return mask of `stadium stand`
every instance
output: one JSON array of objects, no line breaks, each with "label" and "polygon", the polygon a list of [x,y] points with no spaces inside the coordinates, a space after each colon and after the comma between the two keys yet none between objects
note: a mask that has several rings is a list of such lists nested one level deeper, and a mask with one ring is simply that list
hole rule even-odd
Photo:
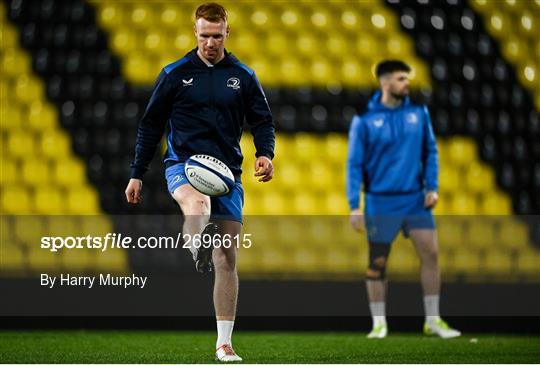
[{"label": "stadium stand", "polygon": [[1,121],[0,125],[1,147],[1,171],[0,175],[1,207],[1,237],[0,270],[3,275],[18,275],[46,270],[53,271],[64,270],[99,270],[105,267],[100,263],[105,256],[116,257],[115,264],[118,271],[126,270],[126,253],[101,256],[89,250],[82,250],[74,255],[67,253],[52,253],[40,248],[41,236],[75,233],[77,229],[68,232],[65,228],[72,223],[82,227],[86,223],[99,220],[98,228],[106,231],[111,230],[110,222],[103,213],[99,204],[98,194],[86,177],[86,167],[73,152],[71,138],[58,124],[58,110],[47,99],[43,82],[32,70],[32,57],[20,46],[18,29],[8,22],[5,5],[0,3],[0,23],[1,33],[0,60],[2,67],[0,86]]},{"label": "stadium stand", "polygon": [[[232,30],[229,49],[256,71],[262,82],[278,124],[276,178],[268,184],[259,184],[250,176],[255,152],[248,133],[243,138],[246,202],[246,232],[253,232],[255,247],[241,251],[239,265],[244,276],[317,277],[359,277],[366,263],[364,237],[350,232],[344,189],[344,165],[347,147],[346,132],[351,117],[360,110],[376,85],[371,69],[384,57],[402,57],[415,67],[413,85],[419,98],[432,98],[432,115],[439,142],[441,166],[441,203],[438,208],[443,273],[448,280],[466,280],[472,278],[516,280],[537,279],[540,254],[530,244],[525,223],[511,216],[512,212],[529,214],[538,210],[538,147],[534,142],[540,130],[537,112],[532,108],[529,94],[515,80],[512,69],[498,54],[495,41],[483,30],[474,11],[464,5],[435,7],[426,19],[422,5],[407,6],[391,0],[389,8],[383,2],[300,2],[296,4],[277,2],[227,2]],[[146,178],[143,205],[134,209],[125,203],[123,194],[133,150],[137,121],[144,109],[154,80],[162,67],[193,48],[192,15],[196,3],[91,1],[91,5],[79,0],[60,6],[55,1],[41,0],[39,6],[30,6],[28,1],[8,1],[8,15],[13,24],[11,38],[19,38],[31,56],[22,62],[9,61],[9,51],[3,52],[3,61],[18,67],[26,61],[47,86],[45,92],[52,105],[30,108],[28,114],[5,118],[9,125],[27,122],[38,130],[45,125],[55,130],[37,144],[24,133],[3,133],[11,153],[19,158],[2,164],[2,199],[21,207],[41,204],[40,213],[62,212],[60,205],[77,207],[78,194],[86,196],[84,189],[95,189],[99,195],[99,208],[110,215],[116,231],[128,225],[117,214],[178,214],[178,209],[167,194],[159,155]],[[162,252],[141,253],[132,249],[129,262],[134,272],[149,267],[186,266],[185,271],[192,271],[185,258]],[[417,260],[411,244],[400,237],[394,248],[392,270],[398,279],[416,278]],[[51,188],[42,198],[28,196],[21,185],[4,183],[4,177],[13,182],[24,176],[31,180],[38,169]],[[19,162],[29,151],[42,149],[47,158],[70,155],[71,147],[80,160],[70,156],[49,170],[32,161]],[[179,224],[174,218],[154,223],[157,232]],[[22,251],[12,254],[15,267],[32,256]],[[92,260],[83,254],[73,260],[86,270]],[[63,193],[69,183],[79,187],[73,195]],[[60,267],[61,262],[43,261],[43,267]],[[354,58],[345,52],[345,45],[354,44]],[[487,71],[481,65],[485,60],[492,67]],[[18,92],[29,96],[22,83]],[[14,241],[19,233],[7,230]],[[17,115],[14,107],[5,110]],[[476,42],[466,42],[463,34]]]}]

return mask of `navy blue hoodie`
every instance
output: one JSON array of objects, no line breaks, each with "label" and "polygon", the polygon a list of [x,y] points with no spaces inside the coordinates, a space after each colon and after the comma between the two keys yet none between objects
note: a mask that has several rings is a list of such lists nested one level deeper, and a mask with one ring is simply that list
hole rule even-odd
[{"label": "navy blue hoodie", "polygon": [[243,158],[240,148],[244,119],[250,125],[256,149],[256,156],[266,156],[272,159],[274,155],[275,137],[274,122],[263,90],[254,72],[225,50],[225,57],[215,65],[209,66],[200,59],[195,48],[181,59],[163,68],[158,78],[146,110],[139,123],[134,161],[131,166],[131,177],[141,179],[146,171],[165,130],[167,130],[167,150],[164,160],[167,167],[185,161],[193,154],[205,154],[213,156],[224,162],[236,176],[240,177]]}]

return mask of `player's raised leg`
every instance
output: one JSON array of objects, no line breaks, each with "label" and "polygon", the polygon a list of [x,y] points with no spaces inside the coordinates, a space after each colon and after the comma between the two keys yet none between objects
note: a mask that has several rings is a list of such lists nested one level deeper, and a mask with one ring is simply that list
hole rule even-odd
[{"label": "player's raised leg", "polygon": [[[243,361],[234,351],[232,345],[232,334],[234,325],[238,292],[238,277],[236,265],[237,259],[237,247],[233,243],[230,248],[223,245],[213,250],[213,259],[215,271],[214,294],[213,298],[216,315],[217,326],[216,359],[225,362]],[[221,237],[239,237],[242,227],[241,223],[236,221],[220,221],[218,224]]]},{"label": "player's raised leg", "polygon": [[440,287],[440,273],[438,261],[438,243],[436,229],[414,229],[409,232],[421,261],[421,280],[424,296],[425,320],[424,329],[424,333],[431,335],[437,335],[443,338],[451,338],[461,336],[460,332],[449,327],[447,323],[440,317],[439,309]]},{"label": "player's raised leg", "polygon": [[193,241],[197,235],[213,235],[217,233],[217,228],[213,223],[209,223],[210,213],[210,198],[194,189],[190,184],[183,184],[174,190],[173,197],[180,207],[184,216],[184,221],[182,233],[191,240],[190,249],[194,259],[197,271],[201,273],[205,273],[212,270],[212,246],[208,247],[195,245]]}]

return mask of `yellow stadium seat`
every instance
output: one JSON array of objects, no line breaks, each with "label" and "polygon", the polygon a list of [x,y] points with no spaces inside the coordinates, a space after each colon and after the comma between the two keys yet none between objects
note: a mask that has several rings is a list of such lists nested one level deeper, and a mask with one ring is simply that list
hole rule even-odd
[{"label": "yellow stadium seat", "polygon": [[513,62],[519,61],[526,57],[527,53],[527,46],[524,42],[516,38],[514,38],[509,40],[504,43],[502,48],[505,58]]},{"label": "yellow stadium seat", "polygon": [[40,247],[42,237],[47,235],[45,227],[46,222],[43,217],[35,215],[19,215],[13,217],[13,229],[14,239],[21,245],[35,248],[36,247]]},{"label": "yellow stadium seat", "polygon": [[61,265],[60,256],[57,252],[51,252],[38,247],[28,250],[27,255],[28,265],[31,270],[38,273],[43,272],[58,272],[63,269]]},{"label": "yellow stadium seat", "polygon": [[264,273],[277,273],[282,272],[285,270],[290,271],[295,265],[294,256],[289,252],[285,252],[281,250],[271,249],[266,249],[261,252],[260,271]]},{"label": "yellow stadium seat", "polygon": [[20,129],[22,125],[22,110],[16,105],[11,105],[8,108],[7,101],[2,107],[0,111],[0,119],[1,117],[0,129],[5,130],[13,130]]},{"label": "yellow stadium seat", "polygon": [[304,16],[300,10],[293,7],[286,7],[281,14],[280,18],[283,26],[289,29],[295,30],[301,28],[304,23],[303,18]]},{"label": "yellow stadium seat", "polygon": [[[356,52],[360,58],[363,58],[370,61],[374,59],[378,53],[378,40],[373,36],[369,34],[364,34],[363,36],[358,38],[356,42]],[[373,77],[373,74],[370,73],[370,76]]]},{"label": "yellow stadium seat", "polygon": [[263,29],[274,28],[276,25],[276,21],[275,14],[268,8],[260,7],[262,8],[256,8],[251,14],[250,19],[252,24],[256,27]]},{"label": "yellow stadium seat", "polygon": [[148,84],[154,80],[158,73],[152,72],[152,67],[151,60],[147,56],[140,54],[135,51],[135,53],[133,53],[129,56],[125,65],[125,69],[126,77],[131,80],[137,84]]},{"label": "yellow stadium seat", "polygon": [[2,60],[1,64],[3,71],[6,75],[11,75],[15,76],[27,73],[30,69],[30,61],[27,55],[19,51],[15,48],[8,48],[3,52],[1,60]]},{"label": "yellow stadium seat", "polygon": [[344,52],[348,47],[348,45],[353,42],[348,40],[342,35],[338,33],[331,33],[327,35],[326,46],[327,51],[329,56],[333,57],[336,59],[342,59]]},{"label": "yellow stadium seat", "polygon": [[335,133],[330,133],[325,136],[324,143],[325,153],[329,160],[334,162],[338,164],[344,164],[346,160],[347,156],[347,139],[343,135]]},{"label": "yellow stadium seat", "polygon": [[473,215],[477,213],[477,204],[475,195],[467,194],[463,192],[456,192],[453,196],[451,203],[449,207],[452,214],[463,215]]},{"label": "yellow stadium seat", "polygon": [[97,214],[99,211],[100,203],[97,195],[95,190],[85,186],[76,186],[78,187],[73,187],[68,190],[67,199],[67,208],[68,212],[75,214]]},{"label": "yellow stadium seat", "polygon": [[332,81],[331,75],[335,75],[336,73],[334,69],[332,64],[326,59],[318,59],[320,60],[313,61],[311,65],[311,79],[314,84],[320,86],[329,86],[336,83]]},{"label": "yellow stadium seat", "polygon": [[334,23],[334,17],[332,13],[326,8],[321,7],[317,8],[314,8],[310,16],[310,20],[312,25],[317,29],[322,31],[326,31],[334,29],[335,24]]},{"label": "yellow stadium seat", "polygon": [[168,39],[165,34],[157,30],[152,30],[145,34],[144,45],[146,51],[151,52],[159,53],[166,52],[170,44]]},{"label": "yellow stadium seat", "polygon": [[419,264],[419,260],[411,242],[404,241],[398,237],[398,241],[393,244],[393,254],[389,257],[388,272],[394,279],[394,275],[398,278],[405,276],[416,276],[418,271]]},{"label": "yellow stadium seat", "polygon": [[18,46],[19,42],[18,39],[18,35],[16,31],[13,26],[12,26],[6,22],[2,22],[2,26],[0,29],[0,41],[1,49],[9,49]]},{"label": "yellow stadium seat", "polygon": [[80,221],[79,225],[80,227],[80,231],[83,235],[100,236],[104,236],[108,233],[113,231],[111,224],[107,216],[103,215],[89,215],[85,216],[79,216]]},{"label": "yellow stadium seat", "polygon": [[69,139],[64,132],[59,130],[45,132],[41,137],[41,152],[43,156],[54,160],[58,159],[62,159],[71,154],[71,145]]},{"label": "yellow stadium seat", "polygon": [[22,249],[23,248],[8,244],[3,244],[0,250],[0,273],[4,274],[5,273],[13,273],[18,274],[23,273],[26,269],[26,262],[24,254]]},{"label": "yellow stadium seat", "polygon": [[460,166],[468,165],[472,161],[477,159],[476,148],[474,141],[468,138],[454,137],[448,143],[448,156],[453,164]]},{"label": "yellow stadium seat", "polygon": [[302,54],[306,56],[310,56],[314,54],[314,53],[318,53],[320,45],[319,46],[318,41],[315,37],[314,34],[307,32],[300,34],[296,40],[296,44],[298,51]]},{"label": "yellow stadium seat", "polygon": [[271,215],[275,215],[288,214],[292,213],[293,209],[291,205],[290,197],[280,193],[276,192],[268,192],[258,199],[260,202],[264,214]]},{"label": "yellow stadium seat", "polygon": [[345,215],[349,213],[348,203],[344,191],[339,192],[329,192],[325,197],[325,210],[326,214],[335,215]]},{"label": "yellow stadium seat", "polygon": [[470,248],[464,248],[456,251],[453,261],[456,272],[461,275],[477,275],[481,272],[480,268],[481,262],[481,256],[477,251]]},{"label": "yellow stadium seat", "polygon": [[333,224],[333,217],[316,216],[312,216],[307,218],[303,217],[301,221],[303,228],[304,237],[303,238],[310,247],[317,247],[321,249],[332,247],[339,250],[341,248],[336,247],[336,233]]},{"label": "yellow stadium seat", "polygon": [[458,173],[458,169],[452,167],[447,165],[441,165],[439,176],[439,181],[440,189],[441,193],[451,193],[459,191],[461,188],[460,174]]},{"label": "yellow stadium seat", "polygon": [[47,220],[46,229],[49,236],[57,236],[61,237],[74,236],[82,236],[88,233],[81,231],[79,216],[67,215],[51,215],[47,216]]},{"label": "yellow stadium seat", "polygon": [[32,186],[39,187],[43,184],[47,184],[50,180],[50,168],[48,163],[46,160],[32,159],[23,160],[22,167],[22,181],[28,185]]},{"label": "yellow stadium seat", "polygon": [[94,265],[96,260],[96,256],[102,254],[102,252],[91,249],[85,248],[80,248],[74,249],[63,250],[60,255],[62,266],[71,273],[82,273],[86,272],[91,269],[94,269]]},{"label": "yellow stadium seat", "polygon": [[19,130],[11,132],[8,136],[7,147],[8,155],[18,158],[26,158],[33,155],[34,147],[34,140],[33,135],[26,130]]},{"label": "yellow stadium seat", "polygon": [[36,78],[25,74],[17,77],[15,85],[15,94],[18,99],[26,103],[31,103],[32,101],[39,100],[43,99],[44,93],[42,85],[40,81]]},{"label": "yellow stadium seat", "polygon": [[127,271],[128,269],[127,252],[123,249],[117,248],[109,249],[109,250],[97,253],[95,256],[96,261],[95,262],[94,270],[105,273],[122,273]]},{"label": "yellow stadium seat", "polygon": [[239,250],[237,255],[238,269],[240,275],[242,278],[246,274],[258,273],[260,266],[260,260],[261,260],[260,256],[257,251],[250,248],[246,249],[241,247]]},{"label": "yellow stadium seat", "polygon": [[150,28],[154,23],[154,14],[153,9],[149,6],[143,5],[143,3],[136,3],[132,9],[130,13],[131,20],[132,24],[138,27],[143,28]]},{"label": "yellow stadium seat", "polygon": [[177,5],[173,3],[164,3],[160,14],[161,24],[174,30],[187,14],[182,11],[182,7]]},{"label": "yellow stadium seat", "polygon": [[299,192],[294,194],[292,205],[293,204],[294,213],[302,215],[320,214],[322,213],[323,207],[320,200],[315,196],[317,195],[304,191]]},{"label": "yellow stadium seat", "polygon": [[47,131],[52,129],[56,127],[58,118],[57,112],[55,108],[50,104],[38,100],[33,102],[32,102],[29,109],[28,118],[29,125],[35,130]]},{"label": "yellow stadium seat", "polygon": [[65,207],[65,202],[63,194],[61,190],[54,186],[39,186],[36,190],[34,198],[35,203],[35,207],[36,213],[41,214],[62,214],[66,212]]},{"label": "yellow stadium seat", "polygon": [[123,56],[126,56],[136,51],[138,41],[135,32],[130,29],[126,28],[124,29],[120,29],[115,32],[112,38],[112,47],[114,51]]},{"label": "yellow stadium seat", "polygon": [[502,217],[501,221],[498,238],[499,243],[504,247],[511,249],[518,249],[530,246],[527,226],[523,223],[511,217],[503,218]]},{"label": "yellow stadium seat", "polygon": [[83,164],[80,160],[73,158],[58,159],[54,165],[54,178],[57,183],[63,186],[72,186],[84,184],[86,180],[86,173],[85,168]]},{"label": "yellow stadium seat", "polygon": [[19,177],[18,166],[14,160],[8,159],[10,160],[0,160],[0,186],[4,186],[18,182]]},{"label": "yellow stadium seat", "polygon": [[285,33],[278,30],[271,32],[267,35],[266,42],[265,42],[268,46],[268,50],[273,57],[283,57],[283,50],[288,48],[290,46],[290,42]]},{"label": "yellow stadium seat", "polygon": [[334,175],[332,169],[326,164],[322,161],[312,162],[309,166],[306,166],[306,171],[305,175],[307,179],[308,185],[314,191],[321,193],[325,193],[332,184],[333,181],[337,180],[338,177]]},{"label": "yellow stadium seat", "polygon": [[31,201],[28,193],[26,189],[20,186],[7,185],[9,186],[2,186],[1,193],[2,205],[2,209],[5,214],[27,214],[31,213],[33,209],[33,205]]},{"label": "yellow stadium seat", "polygon": [[496,234],[495,225],[493,220],[484,218],[479,216],[480,217],[471,217],[469,221],[467,233],[468,233],[465,239],[468,246],[477,248],[478,249],[488,249],[496,244],[497,239]]},{"label": "yellow stadium seat", "polygon": [[520,273],[532,276],[536,280],[540,279],[540,252],[537,248],[536,250],[525,251],[521,251],[517,259],[517,268]]},{"label": "yellow stadium seat", "polygon": [[540,92],[538,85],[540,81],[540,77],[538,74],[540,71],[538,68],[538,60],[536,63],[532,60],[528,60],[518,68],[518,77],[523,85],[530,89],[535,91],[536,93]]},{"label": "yellow stadium seat", "polygon": [[480,204],[481,208],[480,214],[493,215],[508,215],[512,213],[511,201],[509,197],[498,191],[489,191],[484,194]]},{"label": "yellow stadium seat", "polygon": [[277,184],[283,188],[288,190],[293,191],[298,188],[298,185],[301,180],[302,174],[303,172],[300,167],[291,162],[285,163],[278,168],[280,169],[276,171],[275,180]]},{"label": "yellow stadium seat", "polygon": [[465,238],[465,226],[463,217],[444,216],[437,219],[437,226],[439,241],[441,244],[441,248],[456,247],[460,246],[466,243]]},{"label": "yellow stadium seat", "polygon": [[174,36],[174,40],[173,43],[176,49],[180,55],[182,55],[186,53],[193,47],[194,37],[193,33],[191,30],[190,32],[184,31],[180,31]]},{"label": "yellow stadium seat", "polygon": [[357,30],[360,25],[360,20],[361,16],[358,14],[358,10],[355,8],[346,8],[342,10],[340,20],[341,20],[341,24],[346,30],[353,31]]},{"label": "yellow stadium seat", "polygon": [[319,252],[302,247],[298,247],[296,251],[293,254],[294,265],[289,268],[295,271],[306,274],[317,272],[322,265],[324,261],[324,256]]},{"label": "yellow stadium seat", "polygon": [[300,162],[310,162],[314,159],[318,159],[322,152],[319,148],[319,138],[306,133],[297,133],[292,143],[294,147],[295,158]]},{"label": "yellow stadium seat", "polygon": [[15,243],[14,232],[14,226],[12,217],[8,217],[7,215],[0,215],[0,241],[4,244],[8,244]]},{"label": "yellow stadium seat", "polygon": [[123,16],[122,7],[117,4],[109,2],[102,6],[98,13],[98,21],[105,29],[109,29],[120,26],[123,21]]},{"label": "yellow stadium seat", "polygon": [[487,251],[482,267],[482,271],[484,274],[493,275],[507,276],[515,273],[515,265],[513,264],[512,255],[508,252],[497,250],[492,249]]},{"label": "yellow stadium seat", "polygon": [[495,186],[494,178],[492,169],[483,164],[475,163],[471,163],[467,170],[466,183],[468,190],[474,193],[489,192],[493,191]]}]

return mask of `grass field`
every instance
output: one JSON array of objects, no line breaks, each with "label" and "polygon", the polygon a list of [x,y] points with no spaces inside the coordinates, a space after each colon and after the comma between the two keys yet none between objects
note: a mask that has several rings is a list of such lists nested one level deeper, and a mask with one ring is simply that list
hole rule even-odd
[{"label": "grass field", "polygon": [[[540,361],[540,337],[524,337],[501,335],[469,335],[453,340],[444,340],[409,334],[393,334],[384,340],[367,340],[362,333],[333,333],[239,332],[234,335],[234,347],[246,363],[454,363],[536,363]],[[215,336],[213,332],[105,331],[0,331],[0,363],[205,363],[214,362],[213,351]]]}]

